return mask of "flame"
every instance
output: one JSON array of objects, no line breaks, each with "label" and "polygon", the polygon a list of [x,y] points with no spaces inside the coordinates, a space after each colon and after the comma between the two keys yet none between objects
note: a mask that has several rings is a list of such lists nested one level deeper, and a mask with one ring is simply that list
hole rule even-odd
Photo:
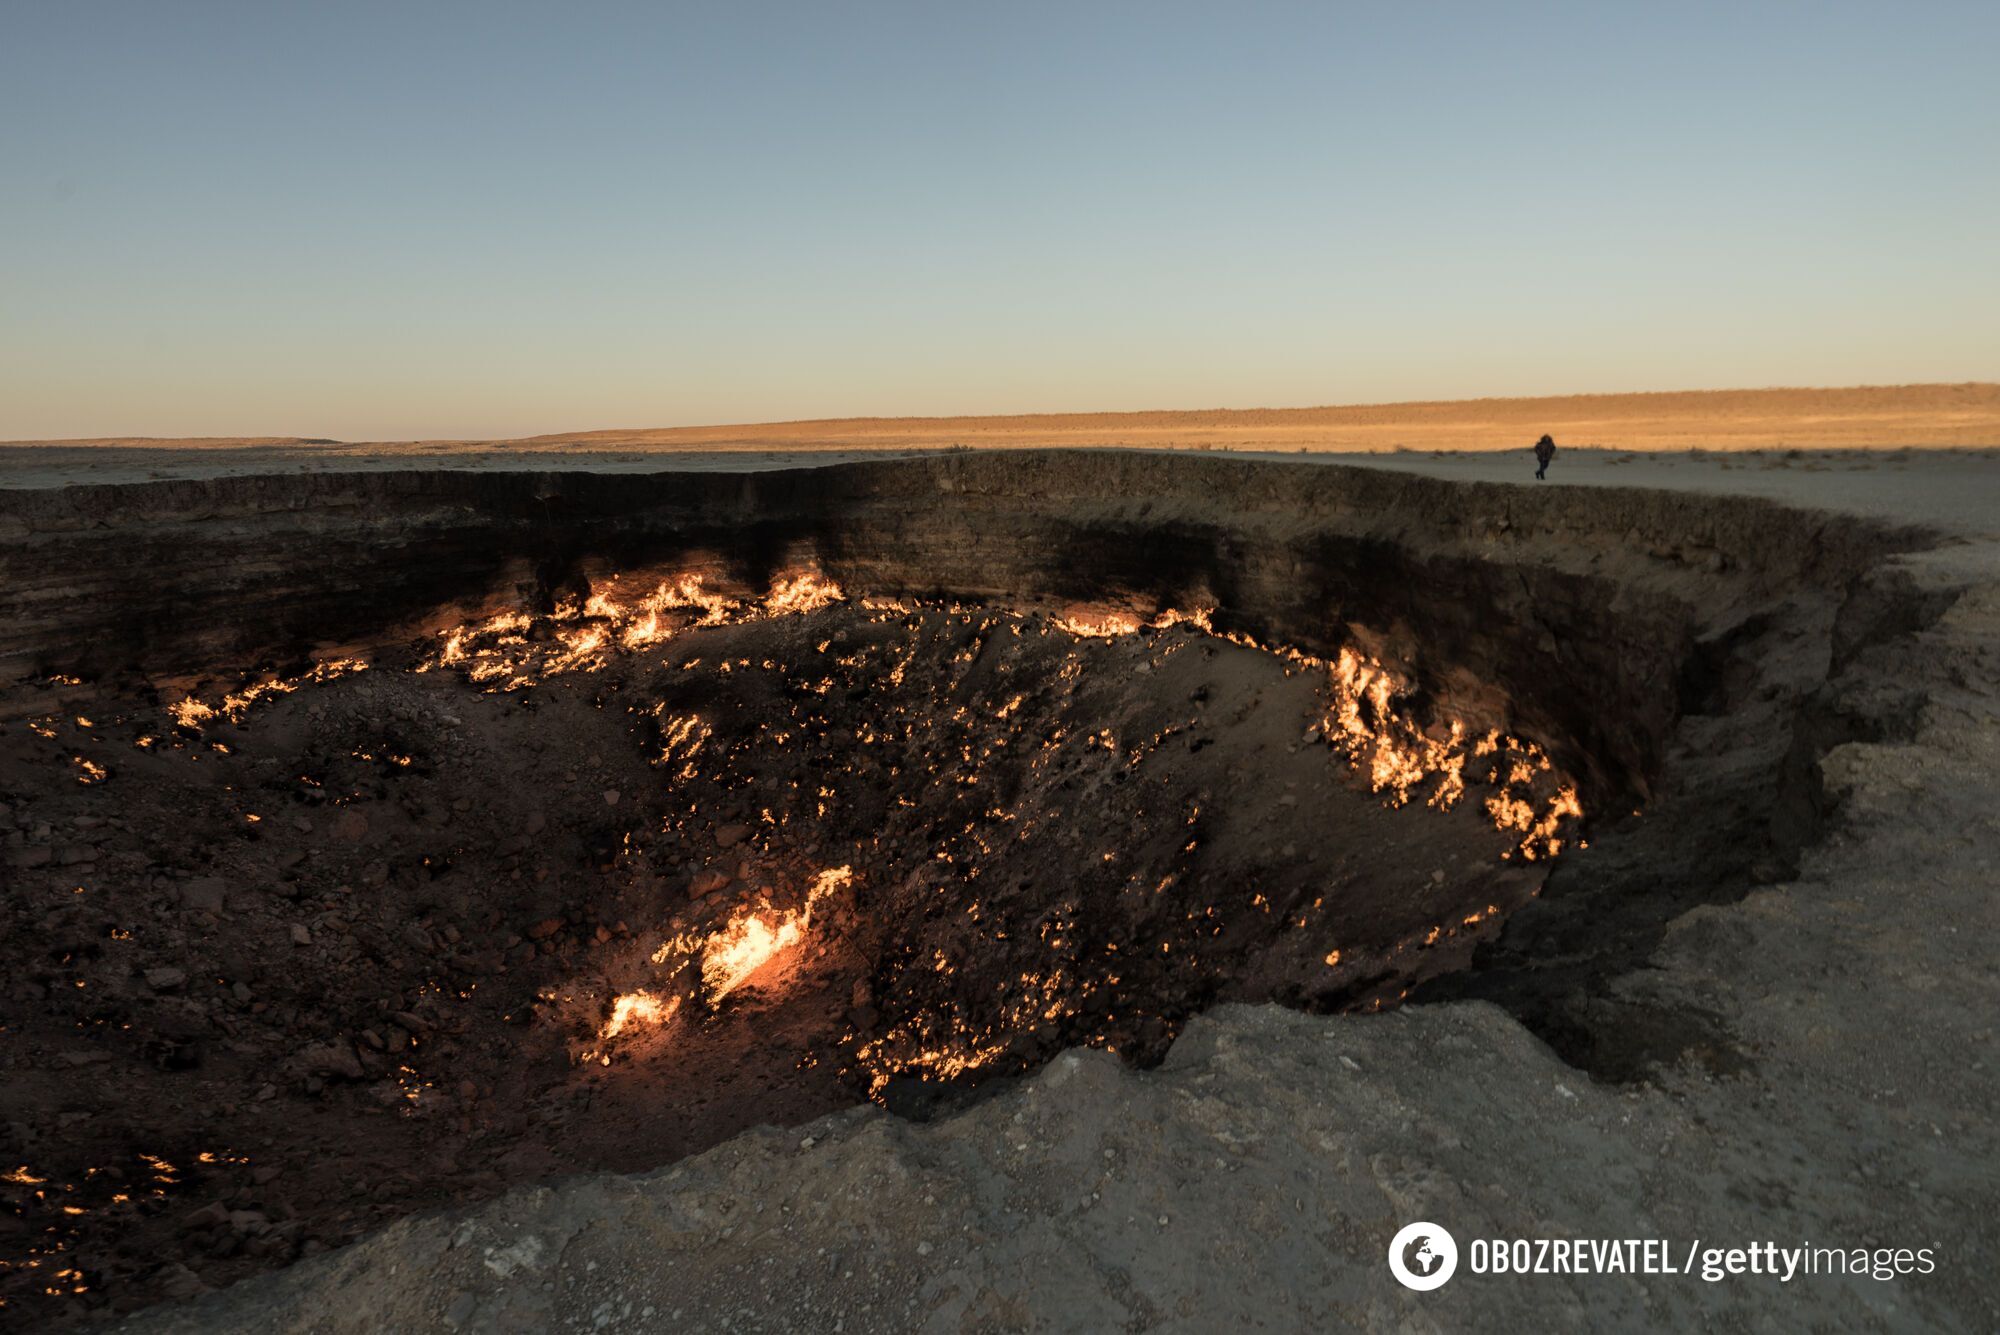
[{"label": "flame", "polygon": [[253,706],[265,700],[292,693],[307,685],[326,681],[367,670],[369,663],[361,659],[325,660],[299,676],[290,678],[275,677],[266,681],[249,683],[225,694],[218,708],[191,696],[166,706],[166,712],[180,727],[199,732],[202,725],[221,716],[232,722],[241,722]]},{"label": "flame", "polygon": [[656,763],[665,766],[680,764],[682,778],[695,778],[694,760],[712,734],[711,726],[695,714],[670,715],[662,704],[653,711],[661,731],[661,751]]},{"label": "flame", "polygon": [[1114,638],[1137,633],[1141,629],[1165,630],[1180,624],[1191,625],[1205,633],[1214,633],[1211,621],[1212,609],[1200,608],[1185,611],[1173,608],[1164,609],[1149,620],[1143,621],[1128,612],[1112,608],[1086,607],[1071,607],[1065,613],[1051,618],[1054,624],[1070,634],[1085,638]]},{"label": "flame", "polygon": [[1390,792],[1393,806],[1405,805],[1416,787],[1435,776],[1437,782],[1425,805],[1448,811],[1464,793],[1464,724],[1452,719],[1443,738],[1433,738],[1394,709],[1401,684],[1379,663],[1344,648],[1330,669],[1333,704],[1323,730],[1327,742],[1357,766],[1368,770],[1372,792]]},{"label": "flame", "polygon": [[214,708],[192,697],[189,697],[167,707],[167,712],[175,721],[178,726],[198,731],[203,723],[213,719],[217,712]]},{"label": "flame", "polygon": [[823,578],[810,569],[775,579],[765,601],[765,611],[772,616],[808,613],[845,600],[846,595],[837,583]]},{"label": "flame", "polygon": [[1053,618],[1054,623],[1070,634],[1082,638],[1112,638],[1136,633],[1143,624],[1135,617],[1116,611],[1082,609],[1072,614]]},{"label": "flame", "polygon": [[[501,691],[532,685],[543,677],[602,668],[614,651],[632,652],[669,640],[680,630],[812,612],[846,599],[839,585],[807,567],[779,574],[760,603],[745,603],[706,588],[701,573],[689,571],[659,581],[652,590],[630,601],[621,599],[615,578],[580,601],[564,598],[546,618],[515,610],[456,628],[444,634],[435,652],[418,667],[419,672],[458,666],[473,683]],[[545,639],[532,642],[525,632],[539,624],[548,631]]]},{"label": "flame", "polygon": [[718,1002],[781,953],[800,943],[809,929],[814,908],[822,899],[853,882],[851,869],[845,866],[820,872],[801,907],[784,913],[766,909],[742,913],[708,940],[702,951],[701,974],[711,1002]]},{"label": "flame", "polygon": [[[1387,794],[1391,806],[1403,806],[1421,792],[1426,806],[1449,811],[1466,794],[1468,761],[1492,759],[1478,776],[1497,790],[1483,805],[1496,829],[1520,836],[1509,853],[1530,861],[1553,857],[1566,845],[1559,835],[1565,822],[1584,815],[1574,787],[1556,776],[1548,756],[1535,744],[1492,730],[1467,747],[1468,730],[1462,720],[1448,719],[1428,730],[1398,707],[1408,694],[1406,685],[1379,661],[1344,647],[1333,662],[1290,648],[1267,646],[1242,633],[1214,629],[1211,608],[1164,609],[1147,622],[1118,608],[1074,607],[1051,620],[1058,628],[1083,638],[1109,638],[1180,625],[1329,673],[1330,705],[1326,719],[1307,736],[1318,736],[1366,776],[1372,792]],[[1065,677],[1082,668],[1073,662],[1062,669]],[[1539,799],[1535,791],[1552,788],[1553,794]]]},{"label": "flame", "polygon": [[662,615],[675,610],[692,609],[700,612],[691,625],[699,627],[723,624],[740,605],[724,596],[704,591],[701,575],[689,572],[670,580],[662,580],[653,592],[643,597],[628,611],[607,603],[607,616],[620,624],[620,643],[628,650],[642,648],[670,637],[672,632]]},{"label": "flame", "polygon": [[798,908],[779,910],[767,901],[738,910],[724,926],[711,932],[688,931],[669,938],[650,956],[653,965],[678,967],[689,961],[698,959],[702,990],[711,1004],[718,1002],[779,955],[799,944],[810,930],[814,910],[821,901],[854,881],[850,866],[821,870]]},{"label": "flame", "polygon": [[661,999],[653,993],[641,990],[619,996],[614,1002],[612,1013],[600,1031],[599,1038],[607,1040],[614,1038],[629,1029],[641,1025],[656,1027],[663,1025],[677,1013],[680,1005],[680,998]]},{"label": "flame", "polygon": [[713,999],[719,1000],[733,990],[779,953],[798,943],[804,932],[803,915],[785,914],[768,921],[761,913],[752,913],[735,920],[722,932],[711,938],[702,958],[702,976],[704,985]]}]

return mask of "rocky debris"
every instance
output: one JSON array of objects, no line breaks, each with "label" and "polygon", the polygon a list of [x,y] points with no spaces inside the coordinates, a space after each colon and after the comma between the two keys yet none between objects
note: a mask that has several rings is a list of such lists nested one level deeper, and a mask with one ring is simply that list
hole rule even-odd
[{"label": "rocky debris", "polygon": [[144,975],[147,985],[157,991],[175,991],[183,987],[187,981],[187,973],[179,968],[168,966],[161,966],[147,969]]},{"label": "rocky debris", "polygon": [[[133,1335],[447,1328],[473,1331],[709,1325],[741,1311],[772,1330],[1255,1328],[1302,1330],[1395,1328],[1418,1309],[1385,1264],[1389,1237],[1418,1218],[1444,1224],[1459,1246],[1458,1278],[1422,1301],[1425,1320],[1453,1329],[1696,1329],[1712,1318],[1719,1292],[1701,1281],[1616,1272],[1557,1286],[1472,1274],[1467,1250],[1476,1238],[1660,1237],[1680,1246],[1736,1239],[1813,1237],[1845,1198],[1840,1183],[1773,1151],[1798,1129],[1729,1089],[1617,1090],[1582,1079],[1495,1008],[1461,1004],[1366,1017],[1313,1017],[1267,1008],[1226,1007],[1192,1022],[1157,1073],[1134,1073],[1103,1052],[1069,1052],[1018,1086],[944,1121],[912,1125],[868,1107],[787,1131],[760,1129],[665,1171],[523,1189],[471,1211],[402,1220],[342,1253],[130,1322]],[[1757,1283],[1730,1291],[1728,1309],[1748,1325],[1844,1327],[1854,1308],[1840,1283]],[[1883,1294],[1912,1325],[1952,1327],[1986,1309],[1999,1286],[1978,1268],[1941,1283],[1904,1278]],[[1754,1200],[1729,1188],[1754,1176],[1768,1187]],[[1881,1227],[1919,1227],[1891,1203]]]}]

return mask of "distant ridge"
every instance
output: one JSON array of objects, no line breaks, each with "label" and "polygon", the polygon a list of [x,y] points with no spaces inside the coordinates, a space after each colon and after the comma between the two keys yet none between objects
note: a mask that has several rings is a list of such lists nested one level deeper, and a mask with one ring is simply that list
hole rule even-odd
[{"label": "distant ridge", "polygon": [[1522,447],[1546,430],[1565,446],[1602,445],[1630,450],[1962,446],[2000,446],[2000,383],[1969,382],[1953,384],[1626,393],[1339,406],[936,417],[872,417],[708,426],[587,430],[513,439],[343,443],[294,437],[172,439],[127,437],[5,444],[187,449],[270,448],[341,454],[355,451],[437,453],[578,448],[642,451],[841,450],[1066,446],[1386,452],[1401,449],[1485,450]]}]

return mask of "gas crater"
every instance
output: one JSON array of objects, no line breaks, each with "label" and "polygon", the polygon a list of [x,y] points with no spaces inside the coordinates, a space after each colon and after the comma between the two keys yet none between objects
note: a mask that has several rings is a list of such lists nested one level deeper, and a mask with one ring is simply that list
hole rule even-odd
[{"label": "gas crater", "polygon": [[6,949],[26,1018],[11,1037],[48,1057],[9,1146],[8,1315],[113,1292],[121,1307],[232,1279],[350,1239],[388,1218],[563,1171],[657,1167],[762,1123],[792,1124],[869,1099],[904,1117],[939,1117],[1077,1044],[1156,1063],[1189,1017],[1222,1000],[1361,1012],[1444,995],[1496,1000],[1593,1075],[1632,1080],[1661,1060],[1744,1061],[1697,1011],[1653,1011],[1618,992],[1669,916],[1781,874],[1820,817],[1812,759],[1856,729],[1829,682],[1871,640],[1908,631],[1913,613],[1863,576],[1913,536],[1737,500],[1602,491],[1586,511],[1554,497],[1310,466],[1058,454],[954,457],[761,475],[381,473],[222,480],[0,495],[7,533],[0,782],[13,893]]}]

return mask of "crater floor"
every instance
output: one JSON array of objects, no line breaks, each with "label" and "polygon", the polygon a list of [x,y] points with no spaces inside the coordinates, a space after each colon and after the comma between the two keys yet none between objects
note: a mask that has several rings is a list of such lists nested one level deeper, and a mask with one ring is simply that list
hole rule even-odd
[{"label": "crater floor", "polygon": [[568,1171],[657,1168],[761,1124],[788,1126],[870,1099],[904,1116],[932,1117],[1078,1043],[1154,1065],[1189,1017],[1224,999],[1375,1010],[1465,960],[1530,896],[1577,825],[1574,793],[1532,744],[1404,718],[1385,669],[1274,653],[1187,622],[852,601],[821,580],[745,608],[685,577],[626,607],[601,592],[548,616],[508,611],[375,656],[114,712],[38,714],[0,739],[0,785],[15,830],[50,834],[17,852],[6,952],[20,1013],[11,1035],[49,1058],[8,1092],[13,1252],[0,1286],[10,1320],[147,1304],[197,1280],[210,1288],[348,1241],[386,1220]]}]

